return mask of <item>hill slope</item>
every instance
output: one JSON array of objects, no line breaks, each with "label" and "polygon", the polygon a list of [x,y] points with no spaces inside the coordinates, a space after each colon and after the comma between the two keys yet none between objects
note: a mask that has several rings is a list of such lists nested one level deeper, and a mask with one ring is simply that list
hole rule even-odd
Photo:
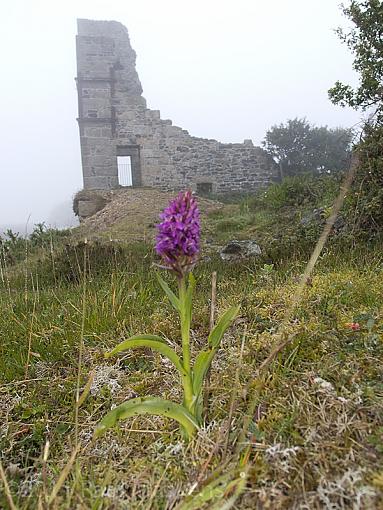
[{"label": "hill slope", "polygon": [[[114,191],[110,196],[110,200],[103,209],[85,220],[75,234],[80,237],[86,236],[91,239],[98,238],[138,241],[152,240],[155,233],[154,226],[159,220],[159,214],[175,196],[174,192],[166,192],[155,189],[145,188],[133,188]],[[199,205],[202,217],[206,218],[209,213],[219,210],[223,206],[218,202],[199,197]]]}]

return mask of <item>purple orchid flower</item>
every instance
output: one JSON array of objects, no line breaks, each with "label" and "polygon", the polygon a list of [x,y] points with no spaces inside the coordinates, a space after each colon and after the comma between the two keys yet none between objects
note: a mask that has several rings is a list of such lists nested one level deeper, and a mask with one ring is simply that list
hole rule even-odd
[{"label": "purple orchid flower", "polygon": [[180,278],[192,269],[197,260],[200,249],[200,220],[199,211],[196,200],[191,191],[179,192],[179,194],[160,215],[161,221],[157,226],[158,233],[156,239],[156,251],[163,259],[167,268],[175,271]]}]

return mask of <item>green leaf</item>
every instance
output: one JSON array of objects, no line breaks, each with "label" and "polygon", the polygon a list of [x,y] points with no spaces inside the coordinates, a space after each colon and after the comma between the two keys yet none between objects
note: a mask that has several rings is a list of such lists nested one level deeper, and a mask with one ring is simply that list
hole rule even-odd
[{"label": "green leaf", "polygon": [[161,286],[175,310],[179,312],[180,312],[180,301],[170,288],[168,284],[163,280],[161,276],[157,273],[157,278]]},{"label": "green leaf", "polygon": [[146,347],[157,351],[168,358],[182,375],[185,371],[182,363],[179,357],[176,353],[161,337],[154,335],[137,335],[125,340],[118,345],[111,351],[104,356],[108,358],[122,351],[129,349]]},{"label": "green leaf", "polygon": [[186,293],[185,303],[186,307],[189,312],[190,317],[191,319],[192,301],[194,292],[196,284],[195,276],[191,273],[189,273],[189,282]]},{"label": "green leaf", "polygon": [[370,334],[373,328],[375,323],[375,319],[371,317],[367,320],[367,321],[366,325],[369,332]]},{"label": "green leaf", "polygon": [[196,494],[188,497],[184,500],[178,510],[198,510],[205,506],[207,502],[211,504],[213,500],[218,500],[222,503],[227,487],[227,486],[230,481],[230,474],[224,474],[217,478],[213,478],[211,482],[201,488],[201,490]]},{"label": "green leaf", "polygon": [[218,348],[221,340],[224,334],[234,320],[237,316],[239,312],[240,306],[234,306],[227,310],[221,317],[211,332],[208,338],[209,346],[214,348]]},{"label": "green leaf", "polygon": [[182,336],[185,337],[189,335],[190,328],[192,316],[192,301],[195,288],[196,284],[196,281],[192,273],[189,273],[188,284],[186,291],[180,293],[180,297],[181,295],[180,303],[181,323],[182,321],[181,328]]},{"label": "green leaf", "polygon": [[193,369],[193,391],[196,396],[199,396],[201,392],[205,376],[218,349],[223,335],[238,314],[240,306],[236,306],[231,308],[225,312],[209,335],[209,343],[210,349],[201,351],[196,358]]},{"label": "green leaf", "polygon": [[201,391],[204,379],[212,361],[217,350],[218,349],[214,349],[205,350],[201,351],[196,358],[193,369],[193,391],[194,395],[198,396]]},{"label": "green leaf", "polygon": [[239,471],[236,467],[229,472],[219,476],[213,474],[210,478],[211,481],[203,486],[197,494],[191,495],[186,497],[178,508],[181,510],[198,510],[206,507],[208,503],[208,508],[216,510],[227,510],[231,509],[245,488],[247,481],[247,474],[246,469]]},{"label": "green leaf", "polygon": [[183,406],[161,398],[153,397],[140,397],[129,400],[118,406],[109,412],[101,421],[97,426],[95,432],[97,438],[107,430],[115,426],[118,421],[134,416],[146,414],[157,415],[172,418],[180,423],[187,433],[188,437],[192,436],[198,428],[198,425],[193,417]]}]

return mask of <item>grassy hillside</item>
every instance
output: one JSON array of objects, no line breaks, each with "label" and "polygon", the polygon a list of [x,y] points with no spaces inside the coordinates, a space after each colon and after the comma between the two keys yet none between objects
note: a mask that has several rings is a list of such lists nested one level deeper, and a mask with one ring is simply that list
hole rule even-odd
[{"label": "grassy hillside", "polygon": [[[145,332],[160,334],[178,345],[178,323],[155,278],[153,243],[108,241],[60,245],[31,253],[26,262],[2,264],[0,283],[0,423],[1,460],[15,506],[22,509],[47,508],[67,508],[121,509],[126,508],[266,508],[380,508],[383,503],[383,406],[382,401],[383,259],[381,242],[361,242],[342,224],[332,235],[286,330],[294,338],[260,377],[257,370],[275,346],[280,326],[339,185],[336,179],[308,181],[289,181],[255,197],[246,197],[205,214],[204,225],[204,253],[195,273],[198,284],[195,300],[192,339],[195,352],[205,343],[209,328],[211,273],[218,273],[216,315],[235,303],[241,303],[241,315],[224,338],[223,346],[214,362],[211,377],[211,396],[205,426],[190,444],[185,444],[174,421],[156,417],[137,417],[122,423],[120,428],[95,441],[92,437],[95,426],[112,406],[134,396],[159,395],[179,402],[181,393],[177,375],[161,356],[138,349],[105,361],[103,354],[126,337]],[[220,260],[216,248],[231,239],[257,239],[264,253],[258,258],[231,264]],[[77,414],[74,407],[78,377],[85,398]],[[10,506],[1,484],[0,507]],[[76,427],[80,448],[70,461],[76,444]]]}]

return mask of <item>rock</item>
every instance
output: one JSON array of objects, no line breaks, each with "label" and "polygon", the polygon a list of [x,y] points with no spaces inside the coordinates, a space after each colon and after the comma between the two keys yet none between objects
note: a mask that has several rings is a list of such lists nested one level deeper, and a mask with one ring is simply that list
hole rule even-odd
[{"label": "rock", "polygon": [[251,240],[231,240],[220,252],[221,259],[227,261],[237,261],[255,256],[261,255],[261,249],[255,241]]},{"label": "rock", "polygon": [[[308,215],[303,217],[300,222],[303,227],[306,227],[314,225],[319,225],[324,226],[326,219],[326,209],[322,207],[322,208],[315,209]],[[338,214],[333,226],[333,232],[337,233],[344,229],[346,223],[344,218],[342,215]]]},{"label": "rock", "polygon": [[326,215],[325,208],[317,208],[319,209],[314,209],[311,213],[301,219],[301,225],[306,226],[310,224],[315,223],[321,224],[324,223]]},{"label": "rock", "polygon": [[338,233],[342,231],[346,227],[346,223],[345,218],[341,215],[339,214],[336,219],[333,226],[333,231],[336,233]]},{"label": "rock", "polygon": [[79,217],[80,222],[102,210],[111,199],[112,197],[111,192],[94,190],[82,190],[75,195],[73,202],[73,210],[75,215]]}]

